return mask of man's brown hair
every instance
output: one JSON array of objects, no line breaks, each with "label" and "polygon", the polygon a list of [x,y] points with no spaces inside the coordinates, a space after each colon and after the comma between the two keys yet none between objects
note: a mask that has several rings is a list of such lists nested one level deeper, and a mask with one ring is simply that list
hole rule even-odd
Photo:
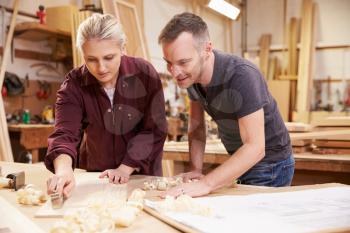
[{"label": "man's brown hair", "polygon": [[168,43],[173,41],[183,32],[188,32],[192,34],[194,38],[198,39],[201,41],[209,39],[209,34],[207,24],[198,16],[194,14],[187,12],[183,12],[185,13],[178,14],[173,17],[162,30],[158,38],[158,44],[164,43]]}]

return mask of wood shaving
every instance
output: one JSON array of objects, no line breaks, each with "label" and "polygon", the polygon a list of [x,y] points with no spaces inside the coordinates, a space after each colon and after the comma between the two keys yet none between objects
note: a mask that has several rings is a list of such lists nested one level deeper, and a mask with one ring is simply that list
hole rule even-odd
[{"label": "wood shaving", "polygon": [[89,198],[87,207],[72,210],[64,215],[63,221],[56,222],[50,232],[53,233],[90,233],[96,232],[107,233],[111,233],[116,231],[118,227],[129,227],[135,220],[138,215],[142,211],[145,193],[142,189],[135,189],[131,194],[127,200],[117,197],[113,197],[109,195],[105,195],[99,194],[100,196],[95,195]]},{"label": "wood shaving", "polygon": [[18,190],[17,193],[17,202],[23,205],[39,205],[45,203],[47,200],[47,196],[42,192],[44,191],[39,190],[33,185],[30,184],[25,187]]},{"label": "wood shaving", "polygon": [[143,190],[155,190],[164,191],[172,187],[174,187],[178,185],[183,183],[183,181],[182,177],[161,177],[163,178],[159,178],[144,182]]}]

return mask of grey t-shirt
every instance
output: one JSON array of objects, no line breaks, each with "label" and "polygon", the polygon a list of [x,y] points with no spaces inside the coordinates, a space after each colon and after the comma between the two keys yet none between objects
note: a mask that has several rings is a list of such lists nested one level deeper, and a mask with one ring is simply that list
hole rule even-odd
[{"label": "grey t-shirt", "polygon": [[217,123],[219,133],[221,140],[229,154],[234,153],[242,144],[242,142],[239,131],[238,119],[248,115],[262,108],[264,109],[265,132],[265,156],[263,161],[279,161],[285,159],[292,154],[292,150],[289,135],[278,109],[276,102],[269,92],[265,81],[262,75],[256,67],[248,61],[239,57],[214,50],[215,60],[213,74],[211,81],[205,91],[200,84],[195,84],[187,89],[190,99],[194,101],[199,101],[205,110],[213,119]]}]

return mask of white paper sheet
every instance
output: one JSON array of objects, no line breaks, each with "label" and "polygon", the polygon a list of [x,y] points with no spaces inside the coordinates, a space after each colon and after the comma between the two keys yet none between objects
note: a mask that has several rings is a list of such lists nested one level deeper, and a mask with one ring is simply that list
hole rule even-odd
[{"label": "white paper sheet", "polygon": [[[256,194],[241,196],[227,196],[196,198],[195,200],[200,203],[211,206],[216,214],[211,218],[196,216],[186,213],[175,213],[167,212],[165,215],[181,223],[203,232],[302,232],[306,232],[335,229],[336,228],[350,227],[350,187],[336,187],[332,188],[326,188],[300,191],[277,193]],[[146,205],[154,208],[155,202],[146,201]]]}]

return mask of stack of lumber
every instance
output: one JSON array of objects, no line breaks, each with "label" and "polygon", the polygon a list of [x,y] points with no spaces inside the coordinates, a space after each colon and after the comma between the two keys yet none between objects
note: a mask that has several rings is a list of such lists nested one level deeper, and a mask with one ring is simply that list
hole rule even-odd
[{"label": "stack of lumber", "polygon": [[[312,128],[312,131],[307,132],[295,131],[290,133],[291,140],[294,153],[301,153],[309,151],[316,154],[350,154],[350,127],[345,127],[329,128],[319,127],[317,128]],[[287,126],[288,129],[295,129],[290,126]]]},{"label": "stack of lumber", "polygon": [[313,144],[315,145],[312,152],[318,154],[350,154],[350,138],[345,139],[347,140],[315,140]]},{"label": "stack of lumber", "polygon": [[292,140],[291,144],[292,144],[293,153],[300,153],[311,152],[313,147],[313,140],[309,139],[306,139],[302,140]]}]

